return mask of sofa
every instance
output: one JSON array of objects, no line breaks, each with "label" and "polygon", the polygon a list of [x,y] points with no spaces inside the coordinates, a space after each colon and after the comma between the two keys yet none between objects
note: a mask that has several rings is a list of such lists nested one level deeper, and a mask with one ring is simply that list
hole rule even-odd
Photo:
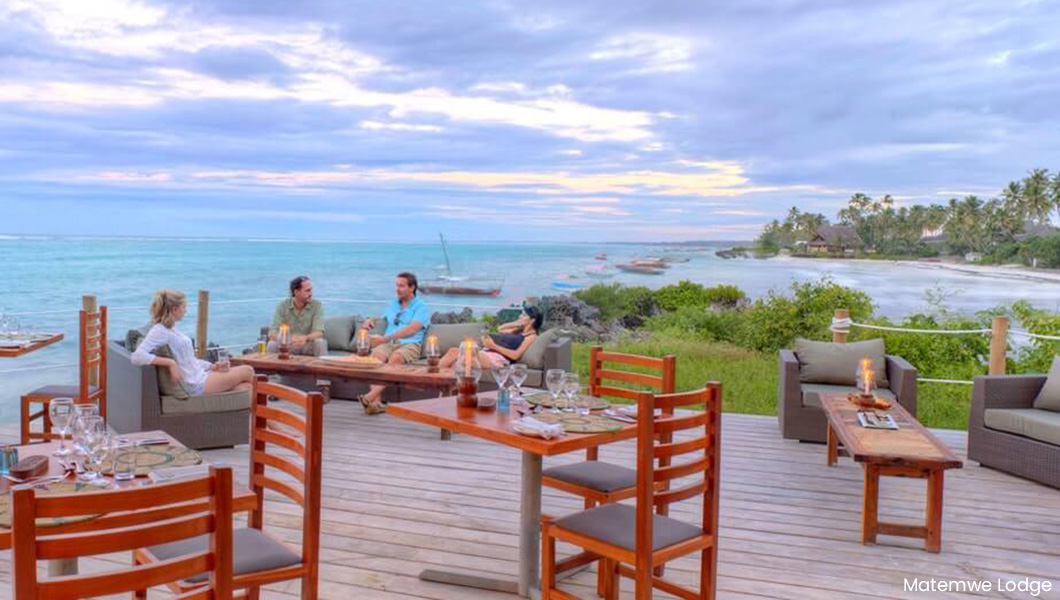
[{"label": "sofa", "polygon": [[975,377],[969,419],[968,458],[988,467],[1006,472],[1056,488],[1060,488],[1060,405],[1048,410],[1038,398],[1049,379],[1044,375],[998,375]]},{"label": "sofa", "polygon": [[[846,383],[836,383],[843,378],[822,378],[819,373],[809,377],[796,350],[782,349],[779,354],[778,413],[778,424],[784,438],[808,442],[825,442],[827,437],[827,419],[821,407],[820,396],[826,394],[846,394],[859,391],[853,381]],[[875,392],[878,397],[898,402],[914,417],[917,412],[917,370],[901,357],[883,354],[882,339],[876,348],[880,369],[885,374]],[[864,341],[840,345],[855,362],[868,351],[860,346]],[[853,379],[854,368],[843,365],[842,370]],[[810,342],[814,344],[831,345],[819,342]]]},{"label": "sofa", "polygon": [[[527,387],[543,387],[545,370],[556,368],[571,371],[571,340],[560,328],[554,328],[543,332],[518,362],[528,366],[528,376],[523,385]],[[329,355],[348,355],[356,351],[357,330],[365,318],[357,315],[330,316],[325,319],[325,337]],[[488,330],[483,322],[451,324],[430,324],[423,336],[437,335],[440,354],[444,355],[449,349],[458,347],[463,339],[470,337],[477,341]],[[367,391],[368,385],[357,381],[331,379],[331,397],[336,398],[353,399]],[[383,399],[390,402],[428,398],[434,391],[416,389],[406,386],[388,386]],[[284,376],[283,380],[285,384],[302,389],[314,389],[318,382],[316,378]],[[497,389],[490,372],[483,372],[480,389],[486,390]],[[372,317],[377,331],[385,329],[386,321],[380,317]],[[425,344],[421,354],[413,364],[426,365]],[[268,327],[262,327],[263,332],[267,332]]]},{"label": "sofa", "polygon": [[235,391],[182,398],[161,394],[158,367],[134,365],[131,360],[131,353],[126,347],[127,342],[110,340],[107,345],[108,361],[107,366],[108,424],[119,433],[131,433],[140,431],[163,430],[189,448],[200,449],[226,447],[247,443],[249,439],[250,415],[250,393]]}]

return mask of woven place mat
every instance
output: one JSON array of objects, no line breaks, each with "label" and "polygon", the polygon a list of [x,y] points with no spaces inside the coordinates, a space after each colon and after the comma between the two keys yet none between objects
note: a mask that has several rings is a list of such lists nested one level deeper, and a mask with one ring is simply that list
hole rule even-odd
[{"label": "woven place mat", "polygon": [[[100,491],[100,487],[71,480],[65,480],[56,482],[43,483],[35,487],[38,496],[67,494]],[[42,518],[37,520],[37,525],[41,527],[49,527],[90,520],[99,515],[79,515],[71,517]],[[11,493],[0,494],[0,527],[11,528]]]},{"label": "woven place mat", "polygon": [[[528,396],[525,400],[532,405],[539,405],[548,408],[554,407],[554,403],[551,394],[547,393],[538,393]],[[578,400],[588,400],[590,410],[601,410],[609,407],[610,403],[603,399],[595,397],[579,395]],[[563,408],[568,407],[568,402],[565,395],[561,395],[558,400],[558,407]],[[575,399],[575,404],[579,401]]]},{"label": "woven place mat", "polygon": [[548,424],[561,423],[567,433],[601,433],[617,431],[623,428],[623,424],[601,415],[589,415],[541,413],[532,415],[534,419]]},{"label": "woven place mat", "polygon": [[[199,465],[202,461],[201,455],[194,450],[179,446],[167,445],[126,446],[117,450],[115,460],[122,465],[137,465],[135,476],[145,476],[154,471],[170,468]],[[114,465],[105,463],[103,471],[104,475],[112,475],[114,471]],[[135,451],[137,456],[132,455]]]}]

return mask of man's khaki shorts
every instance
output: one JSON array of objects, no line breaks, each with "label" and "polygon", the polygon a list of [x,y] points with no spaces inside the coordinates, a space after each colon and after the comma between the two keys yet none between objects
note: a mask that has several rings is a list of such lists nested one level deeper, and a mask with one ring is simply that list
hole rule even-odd
[{"label": "man's khaki shorts", "polygon": [[405,343],[401,344],[389,343],[383,343],[373,349],[371,355],[385,363],[393,353],[403,357],[405,364],[410,364],[419,359],[421,351],[421,343]]}]

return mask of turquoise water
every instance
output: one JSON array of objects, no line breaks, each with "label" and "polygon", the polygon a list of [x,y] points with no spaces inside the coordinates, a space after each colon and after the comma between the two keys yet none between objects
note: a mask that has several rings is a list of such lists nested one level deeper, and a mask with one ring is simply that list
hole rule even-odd
[{"label": "turquoise water", "polygon": [[[376,244],[266,240],[67,238],[0,236],[0,259],[4,284],[0,294],[0,312],[17,313],[23,326],[34,330],[65,332],[66,341],[18,359],[0,359],[0,423],[17,420],[19,394],[43,384],[76,382],[76,367],[46,368],[50,366],[77,363],[77,315],[82,294],[92,293],[110,309],[110,336],[117,338],[148,321],[147,307],[154,289],[168,287],[184,290],[193,300],[198,289],[210,290],[210,340],[223,345],[252,344],[259,326],[269,321],[276,300],[286,295],[286,284],[294,275],[305,274],[313,278],[316,298],[323,300],[328,314],[374,313],[392,297],[394,273],[407,268],[426,280],[438,274],[443,258],[439,244]],[[950,295],[946,306],[965,311],[978,310],[1024,298],[1039,306],[1055,309],[1060,290],[1059,283],[1004,279],[880,262],[784,259],[758,260],[721,260],[710,251],[684,252],[691,261],[676,264],[662,276],[619,274],[611,281],[655,287],[687,279],[706,284],[731,283],[756,296],[785,287],[793,280],[811,280],[828,274],[840,283],[869,290],[884,315],[899,316],[924,307],[926,291],[940,286]],[[448,246],[455,274],[505,279],[500,298],[427,297],[436,310],[456,310],[465,305],[489,311],[533,295],[564,293],[549,288],[561,274],[582,275],[596,253],[605,251],[613,263],[664,252],[652,245],[452,243]],[[181,326],[190,334],[194,332],[194,308]],[[583,276],[573,281],[593,283]]]}]

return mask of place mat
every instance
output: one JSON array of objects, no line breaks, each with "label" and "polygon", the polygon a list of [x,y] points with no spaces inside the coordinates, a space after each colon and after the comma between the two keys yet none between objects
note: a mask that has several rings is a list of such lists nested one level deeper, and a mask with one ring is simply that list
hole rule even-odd
[{"label": "place mat", "polygon": [[[36,487],[38,496],[67,494],[100,491],[101,487],[90,484],[78,482],[74,480],[67,479],[62,481],[43,483]],[[37,520],[37,526],[42,527],[49,527],[85,521],[95,518],[99,515],[77,515],[79,516],[42,518]],[[0,494],[0,527],[11,528],[11,493]]]},{"label": "place mat", "polygon": [[548,424],[561,423],[567,433],[602,433],[621,430],[625,425],[607,417],[599,415],[589,415],[585,416],[567,413],[558,414],[550,413],[540,413],[532,415],[534,419]]},{"label": "place mat", "polygon": [[[168,445],[145,445],[147,446],[124,447],[117,450],[115,460],[124,465],[131,465],[136,460],[135,476],[145,476],[156,470],[197,465],[202,462],[202,457],[197,451],[180,446]],[[114,472],[113,464],[104,463],[103,474],[112,476]],[[134,451],[138,456],[132,456]]]},{"label": "place mat", "polygon": [[[546,393],[536,393],[526,397],[526,401],[532,405],[539,405],[548,408],[554,408],[554,403],[551,394]],[[608,408],[611,403],[601,398],[579,395],[579,399],[588,399],[590,410],[599,410]],[[558,400],[558,407],[563,408],[568,407],[567,399],[565,395],[561,395]]]}]

